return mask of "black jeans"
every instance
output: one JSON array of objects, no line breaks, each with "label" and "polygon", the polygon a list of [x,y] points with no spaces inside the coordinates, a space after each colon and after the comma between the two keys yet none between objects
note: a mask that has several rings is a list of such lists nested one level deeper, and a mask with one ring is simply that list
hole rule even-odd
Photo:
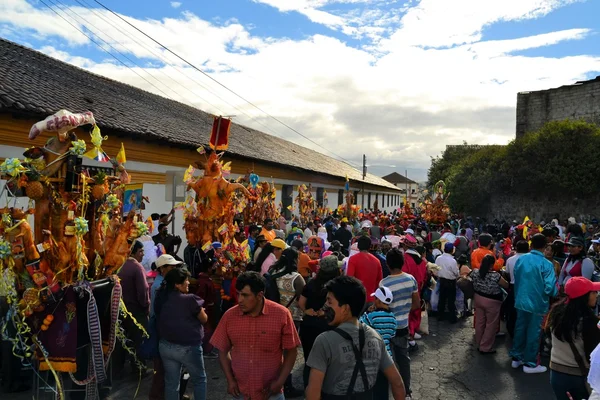
[{"label": "black jeans", "polygon": [[517,317],[517,311],[515,308],[515,300],[514,285],[510,284],[508,291],[507,290],[508,295],[506,299],[503,303],[503,305],[505,308],[505,319],[507,330],[511,338],[513,338],[514,334]]},{"label": "black jeans", "polygon": [[396,336],[390,340],[394,360],[405,385],[406,396],[412,394],[410,387],[411,376],[409,350],[408,337],[409,335],[408,328],[405,328],[396,330]]},{"label": "black jeans", "polygon": [[377,378],[375,384],[373,388],[373,400],[389,400],[389,383],[386,377],[382,371],[378,371]]},{"label": "black jeans", "polygon": [[456,313],[456,280],[452,280],[443,278],[439,278],[440,284],[440,290],[439,297],[438,310],[439,318],[441,319],[444,317],[446,306],[448,307],[449,319],[451,322],[455,322],[457,320]]}]

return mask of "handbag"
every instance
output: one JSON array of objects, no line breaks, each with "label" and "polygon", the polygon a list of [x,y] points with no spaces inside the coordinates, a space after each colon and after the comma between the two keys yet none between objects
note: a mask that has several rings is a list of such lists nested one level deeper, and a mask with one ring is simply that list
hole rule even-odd
[{"label": "handbag", "polygon": [[457,280],[457,285],[459,289],[463,292],[465,298],[469,299],[474,297],[475,292],[473,283],[471,279],[467,277],[462,277]]},{"label": "handbag", "polygon": [[585,364],[581,355],[572,342],[569,342],[570,347],[573,353],[575,359],[585,380],[585,384],[588,395],[591,394],[592,390],[587,379],[587,375],[588,377],[589,370],[585,365]]}]

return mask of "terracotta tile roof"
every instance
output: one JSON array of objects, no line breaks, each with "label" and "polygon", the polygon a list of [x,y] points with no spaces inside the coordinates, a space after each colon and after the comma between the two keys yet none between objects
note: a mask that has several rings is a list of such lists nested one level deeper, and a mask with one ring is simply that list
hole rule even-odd
[{"label": "terracotta tile roof", "polygon": [[[65,108],[72,112],[92,111],[100,127],[117,130],[125,134],[142,137],[151,140],[167,140],[170,144],[194,147],[208,143],[213,116],[201,110],[95,74],[47,56],[39,52],[0,38],[0,111],[15,112],[43,118]],[[239,124],[232,124],[229,152],[235,155],[257,160],[343,178],[348,175],[351,180],[362,181],[362,173],[348,164],[309,149]],[[369,174],[364,182],[391,189],[398,189],[382,178]]]}]

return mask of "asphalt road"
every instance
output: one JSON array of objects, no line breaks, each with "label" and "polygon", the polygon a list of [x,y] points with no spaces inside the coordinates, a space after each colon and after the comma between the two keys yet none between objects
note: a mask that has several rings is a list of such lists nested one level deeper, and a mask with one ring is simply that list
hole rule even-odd
[{"label": "asphalt road", "polygon": [[[521,369],[512,370],[508,353],[511,344],[508,337],[495,339],[498,351],[495,355],[479,355],[474,342],[473,318],[471,317],[452,325],[446,322],[438,323],[435,318],[430,318],[430,335],[419,341],[419,348],[411,357],[413,398],[418,400],[489,399],[507,400],[512,399],[554,399],[549,382],[549,373],[534,375],[524,374]],[[208,400],[220,400],[229,399],[226,393],[226,381],[219,367],[217,360],[206,360],[206,367],[208,378]],[[138,386],[138,380],[131,375],[115,382],[110,400],[133,399]],[[0,400],[32,400],[32,391],[15,394],[0,393]],[[137,399],[147,399],[151,380],[147,377],[140,382]],[[300,353],[294,370],[301,371],[303,364],[303,358]],[[297,373],[294,378],[295,386],[301,388],[301,373]],[[45,396],[40,396],[40,400],[52,399],[51,393]],[[547,366],[549,359],[543,359],[543,363]]]}]

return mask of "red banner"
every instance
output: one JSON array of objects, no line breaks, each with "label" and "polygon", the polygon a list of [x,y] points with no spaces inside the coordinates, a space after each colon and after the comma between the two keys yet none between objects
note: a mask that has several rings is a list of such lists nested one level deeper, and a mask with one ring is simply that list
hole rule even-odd
[{"label": "red banner", "polygon": [[228,149],[229,141],[229,135],[231,123],[231,120],[220,117],[215,117],[214,120],[210,140],[209,145],[213,150],[222,151]]}]

